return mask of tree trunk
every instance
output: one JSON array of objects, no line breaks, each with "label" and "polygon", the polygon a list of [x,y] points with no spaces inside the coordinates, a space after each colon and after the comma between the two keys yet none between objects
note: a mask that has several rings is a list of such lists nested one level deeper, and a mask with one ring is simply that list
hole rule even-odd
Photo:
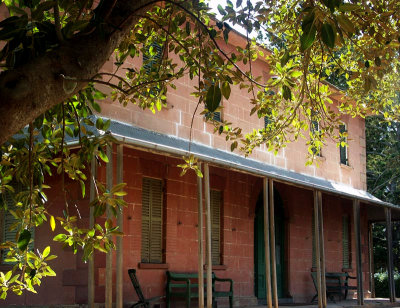
[{"label": "tree trunk", "polygon": [[30,62],[18,68],[5,71],[0,74],[0,144],[2,144],[10,137],[47,110],[64,101],[86,86],[88,82],[78,82],[72,93],[66,93],[63,86],[66,81],[61,75],[82,80],[91,79],[101,68],[110,57],[121,41],[129,32],[138,20],[133,14],[149,8],[145,6],[156,2],[151,0],[117,0],[107,2],[106,7],[102,10],[107,23],[105,31],[111,35],[106,35],[97,29],[90,34],[83,36],[78,36],[62,44],[57,48]]}]

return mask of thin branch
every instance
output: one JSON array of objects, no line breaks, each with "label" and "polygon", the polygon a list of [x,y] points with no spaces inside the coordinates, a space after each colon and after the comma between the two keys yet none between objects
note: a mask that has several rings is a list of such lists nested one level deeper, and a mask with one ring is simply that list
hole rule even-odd
[{"label": "thin branch", "polygon": [[69,215],[68,202],[67,202],[65,186],[65,176],[64,157],[64,150],[65,130],[65,116],[64,103],[62,103],[62,132],[61,151],[61,165],[62,179],[61,177],[62,183],[62,190],[64,198],[64,200],[66,207],[66,211],[68,217]]},{"label": "thin branch", "polygon": [[58,4],[58,0],[55,0],[54,9],[54,18],[56,34],[58,39],[61,44],[62,42],[63,44],[64,40],[61,30],[60,13]]}]

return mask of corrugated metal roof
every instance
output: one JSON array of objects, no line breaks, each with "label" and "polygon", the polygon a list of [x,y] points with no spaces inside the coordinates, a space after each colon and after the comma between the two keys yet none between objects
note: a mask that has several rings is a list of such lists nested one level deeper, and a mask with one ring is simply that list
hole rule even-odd
[{"label": "corrugated metal roof", "polygon": [[[289,170],[241,156],[234,153],[221,150],[206,146],[198,143],[192,142],[190,146],[190,153],[193,154],[202,161],[231,168],[236,170],[254,174],[255,175],[268,177],[281,182],[303,186],[310,189],[317,189],[322,191],[336,194],[345,197],[389,207],[400,209],[400,206],[394,205],[383,201],[365,191],[353,188],[351,186],[304,174]],[[135,146],[181,156],[189,155],[189,141],[187,140],[151,131],[114,120],[111,120],[111,124],[109,130],[118,141]]]}]

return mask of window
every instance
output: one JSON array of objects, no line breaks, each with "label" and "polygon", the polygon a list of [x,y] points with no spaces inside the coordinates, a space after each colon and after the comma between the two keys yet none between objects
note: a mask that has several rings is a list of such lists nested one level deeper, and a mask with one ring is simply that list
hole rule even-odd
[{"label": "window", "polygon": [[145,50],[143,54],[143,66],[146,72],[149,73],[153,72],[158,71],[159,67],[162,57],[163,53],[163,49],[161,45],[155,42],[154,42],[145,47]]},{"label": "window", "polygon": [[[320,134],[320,130],[319,123],[317,120],[312,120],[311,125],[311,131],[313,135],[319,135]],[[322,156],[321,152],[321,148],[316,146],[315,145],[312,149],[313,154],[318,156]],[[313,136],[314,140],[316,138]]]},{"label": "window", "polygon": [[[11,193],[6,193],[4,200],[7,206],[8,210],[6,211],[1,211],[0,221],[1,223],[1,238],[2,242],[7,242],[7,241],[16,243],[18,239],[17,238],[17,234],[19,230],[20,226],[17,219],[9,212],[9,209],[16,209],[15,202],[12,197]],[[1,252],[1,262],[4,264],[13,264],[13,262],[8,262],[4,260],[8,258],[7,257],[8,249],[3,249]],[[34,249],[34,228],[32,228],[31,233],[31,240],[28,245],[28,250],[30,251]]]},{"label": "window", "polygon": [[214,111],[216,112],[212,112],[212,114],[210,118],[215,121],[222,122],[221,113],[220,111]]},{"label": "window", "polygon": [[212,264],[217,265],[221,264],[221,234],[220,229],[221,231],[221,215],[222,195],[222,191],[212,190],[210,192],[211,218],[211,246]]},{"label": "window", "polygon": [[317,259],[316,255],[316,251],[315,234],[315,216],[313,212],[312,219],[312,267],[315,268],[316,268]]},{"label": "window", "polygon": [[142,230],[141,261],[145,263],[162,263],[163,260],[162,255],[162,234],[163,224],[162,219],[163,215],[162,211],[163,197],[163,184],[162,180],[150,178],[143,178],[142,189]]},{"label": "window", "polygon": [[339,127],[340,137],[340,147],[339,145],[340,151],[340,163],[346,165],[348,165],[348,157],[347,140],[347,127],[345,124],[341,124]]},{"label": "window", "polygon": [[267,127],[271,122],[270,117],[269,116],[265,116],[264,119],[264,128],[268,128]]},{"label": "window", "polygon": [[351,248],[350,241],[350,232],[349,217],[350,216],[347,215],[343,216],[342,233],[342,240],[343,260],[343,269],[347,269],[351,268],[351,261],[350,246]]}]

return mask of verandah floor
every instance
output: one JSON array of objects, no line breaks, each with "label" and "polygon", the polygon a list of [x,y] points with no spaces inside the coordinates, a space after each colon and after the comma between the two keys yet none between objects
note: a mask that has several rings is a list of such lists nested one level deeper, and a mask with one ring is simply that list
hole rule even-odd
[{"label": "verandah floor", "polygon": [[[328,308],[338,308],[342,307],[347,308],[356,308],[360,307],[369,308],[373,308],[396,307],[400,307],[400,302],[390,303],[389,298],[375,298],[371,299],[364,299],[364,306],[359,306],[356,299],[352,299],[339,301],[334,302],[328,301]],[[316,304],[303,303],[305,304],[298,303],[300,304],[282,304],[278,307],[288,307],[309,308],[315,308],[319,306]],[[258,305],[256,306],[242,306],[248,308],[265,308],[267,305]]]}]

